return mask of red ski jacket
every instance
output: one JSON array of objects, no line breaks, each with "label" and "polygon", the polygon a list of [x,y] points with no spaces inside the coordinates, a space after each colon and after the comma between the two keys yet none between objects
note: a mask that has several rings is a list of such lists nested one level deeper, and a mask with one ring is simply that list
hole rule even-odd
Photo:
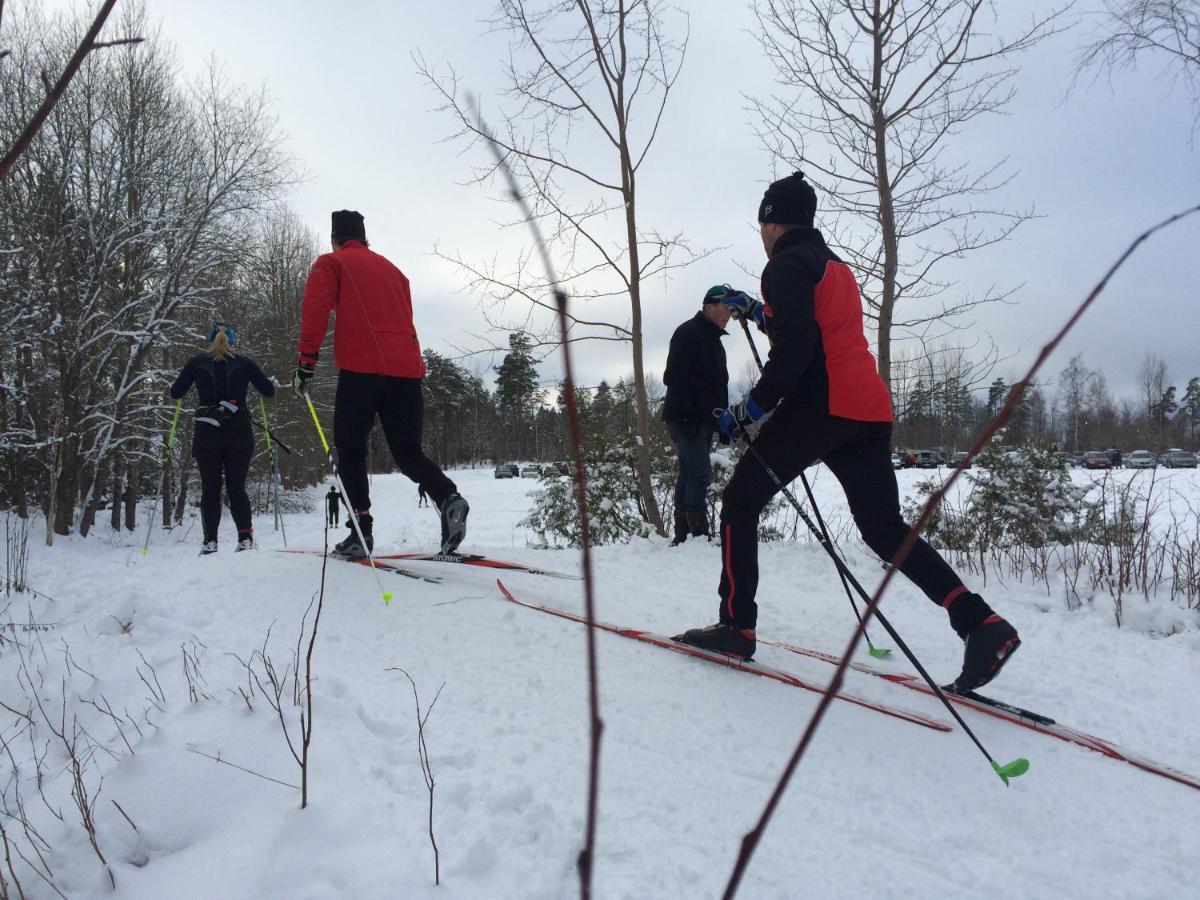
[{"label": "red ski jacket", "polygon": [[408,279],[394,264],[358,240],[347,240],[338,250],[320,256],[312,266],[304,290],[298,351],[301,358],[315,364],[327,331],[329,312],[335,312],[334,351],[335,364],[340,370],[419,379],[425,375],[425,367],[413,322],[411,298]]},{"label": "red ski jacket", "polygon": [[760,283],[765,309],[764,326],[772,345],[760,379],[751,393],[761,409],[770,410],[782,399],[788,398],[813,410],[848,419],[869,422],[892,422],[893,416],[890,393],[880,375],[864,334],[860,291],[851,269],[830,250],[817,229],[799,229],[782,234],[775,244]]}]

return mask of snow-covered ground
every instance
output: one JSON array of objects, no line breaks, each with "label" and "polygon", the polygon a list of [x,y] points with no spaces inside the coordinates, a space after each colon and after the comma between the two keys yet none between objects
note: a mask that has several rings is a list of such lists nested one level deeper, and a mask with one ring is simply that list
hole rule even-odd
[{"label": "snow-covered ground", "polygon": [[[319,586],[321,558],[276,553],[283,543],[266,516],[257,523],[259,551],[234,554],[228,519],[220,554],[199,559],[197,530],[157,533],[145,557],[140,541],[66,540],[33,548],[28,581],[41,595],[8,597],[0,648],[0,700],[17,712],[28,709],[31,680],[51,719],[65,703],[97,745],[86,771],[99,845],[116,878],[115,892],[78,822],[63,745],[41,725],[32,743],[13,711],[0,709],[0,776],[11,804],[17,785],[59,889],[68,897],[173,898],[564,898],[578,895],[575,861],[582,842],[587,772],[588,721],[583,627],[502,601],[489,570],[412,562],[445,581],[437,585],[386,575],[396,600],[385,606],[366,568],[331,562],[316,647],[309,808],[298,809],[297,770],[274,714],[258,694],[248,703],[247,660],[263,646],[280,670],[291,661],[305,609]],[[1005,788],[961,730],[943,733],[835,702],[773,820],[741,886],[741,897],[1199,897],[1196,869],[1200,792],[985,716],[963,713],[996,759],[1030,758],[1031,771]],[[704,898],[721,896],[743,835],[755,823],[817,700],[817,695],[602,633],[598,639],[604,732],[595,886],[597,898]],[[989,692],[1200,775],[1200,628],[1195,610],[1160,613],[1180,626],[1172,636],[1116,626],[1103,598],[1074,612],[1043,588],[990,581],[984,593],[1021,631],[1025,645]],[[715,620],[719,551],[708,544],[650,541],[595,550],[599,616],[606,621],[670,634]],[[759,634],[840,653],[854,620],[833,568],[817,545],[803,541],[763,547]],[[490,470],[452,472],[472,507],[467,550],[573,572],[576,551],[531,549],[521,526],[533,481],[493,479]],[[961,650],[942,613],[901,579],[884,609],[936,678],[956,675]],[[435,511],[417,508],[415,486],[398,475],[374,479],[377,551],[433,548],[439,534]],[[435,889],[412,690],[398,667],[412,675],[425,706],[444,683],[425,732],[435,784],[434,824],[443,884]],[[504,579],[520,598],[573,611],[583,609],[580,583],[514,573]],[[850,672],[848,690],[948,721],[938,703],[875,678]],[[823,683],[834,670],[822,663],[762,646],[757,659]],[[286,520],[290,546],[320,548],[323,518],[318,511]],[[832,477],[817,470],[814,485],[827,514],[835,518],[843,500]],[[850,562],[869,588],[880,575],[877,562],[851,545]],[[26,897],[58,896],[14,859]],[[1159,473],[1196,498],[1196,472]],[[10,838],[33,854],[13,818],[2,819]],[[43,803],[32,756],[42,758]],[[905,470],[903,486],[923,476]]]}]

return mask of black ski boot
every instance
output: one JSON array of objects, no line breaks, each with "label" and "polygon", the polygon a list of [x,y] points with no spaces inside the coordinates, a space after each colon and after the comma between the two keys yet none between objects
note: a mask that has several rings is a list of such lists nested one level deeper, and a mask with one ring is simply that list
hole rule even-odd
[{"label": "black ski boot", "polygon": [[673,539],[670,546],[677,546],[686,541],[689,532],[686,512],[676,506],[674,513],[674,528]]},{"label": "black ski boot", "polygon": [[439,507],[441,519],[442,536],[441,553],[446,554],[453,554],[466,536],[466,522],[469,511],[469,506],[466,500],[456,492],[449,495]]},{"label": "black ski boot", "polygon": [[364,547],[351,520],[347,520],[346,524],[350,529],[350,533],[347,538],[337,544],[331,554],[336,558],[347,560],[358,560],[367,558],[369,551],[373,550],[373,539],[372,532],[373,518],[369,513],[357,514],[357,522],[366,543]]},{"label": "black ski boot", "polygon": [[985,685],[993,679],[1021,644],[1017,631],[1002,617],[993,613],[985,619],[965,637],[963,670],[950,687],[955,693],[967,693]]},{"label": "black ski boot", "polygon": [[756,639],[754,630],[741,628],[731,624],[719,623],[705,628],[692,629],[673,637],[672,640],[692,646],[725,654],[747,660],[752,658],[756,648]]},{"label": "black ski boot", "polygon": [[239,538],[235,552],[257,549],[253,539],[253,535],[251,529],[244,532],[239,530],[238,536]]}]

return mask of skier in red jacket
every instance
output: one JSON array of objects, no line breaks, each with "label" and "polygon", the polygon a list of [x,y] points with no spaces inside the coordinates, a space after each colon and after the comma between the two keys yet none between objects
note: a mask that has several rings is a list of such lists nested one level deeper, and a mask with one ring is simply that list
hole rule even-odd
[{"label": "skier in red jacket", "polygon": [[334,361],[339,371],[334,414],[334,444],[351,514],[355,516],[367,545],[364,549],[351,525],[350,535],[336,546],[335,555],[352,559],[363,558],[374,545],[366,462],[368,435],[377,415],[398,468],[431,496],[441,513],[442,553],[453,553],[464,538],[469,507],[452,481],[422,451],[423,400],[421,380],[426,372],[413,322],[409,281],[388,259],[370,250],[361,213],[343,209],[332,213],[332,252],[319,256],[310,270],[303,295],[297,365],[292,384],[298,394],[306,393],[327,331],[329,313],[335,312]]},{"label": "skier in red jacket", "polygon": [[[893,416],[889,389],[880,376],[864,335],[860,292],[851,269],[831,251],[814,225],[816,194],[801,173],[770,184],[759,207],[760,233],[768,259],[761,278],[762,302],[739,292],[722,298],[739,316],[755,321],[772,345],[759,381],[744,398],[721,413],[717,427],[734,443],[769,412],[753,444],[759,453],[742,455],[723,494],[720,524],[723,554],[718,625],[686,631],[675,640],[749,659],[756,648],[757,533],[759,514],[778,490],[763,463],[786,485],[817,460],[823,461],[843,487],[853,517],[867,544],[884,560],[891,560],[909,529],[900,515],[897,484],[890,460]],[[1020,644],[1017,632],[977,594],[970,592],[947,562],[923,540],[918,540],[900,570],[933,601],[947,610],[951,626],[965,643],[963,668],[953,687],[968,692],[990,681]]]}]

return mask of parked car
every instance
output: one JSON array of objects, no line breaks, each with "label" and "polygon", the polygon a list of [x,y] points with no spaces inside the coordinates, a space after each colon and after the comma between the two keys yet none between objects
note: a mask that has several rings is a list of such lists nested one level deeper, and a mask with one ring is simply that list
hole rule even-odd
[{"label": "parked car", "polygon": [[540,478],[542,474],[542,468],[538,465],[530,464],[520,469],[519,472],[521,478]]},{"label": "parked car", "polygon": [[905,460],[903,455],[899,453],[893,453],[891,456],[891,460],[892,468],[897,470],[905,467]]},{"label": "parked car", "polygon": [[1119,450],[1113,449],[1109,449],[1104,451],[1109,457],[1114,468],[1122,466],[1122,455]]},{"label": "parked car", "polygon": [[1069,460],[1068,464],[1073,467],[1080,467],[1083,465],[1083,461],[1086,454],[1085,451],[1074,451],[1069,454]]},{"label": "parked car", "polygon": [[1112,462],[1108,454],[1103,451],[1091,451],[1086,453],[1083,458],[1083,467],[1090,470],[1097,469],[1112,469]]},{"label": "parked car", "polygon": [[1157,467],[1158,463],[1158,459],[1152,452],[1145,450],[1136,450],[1126,456],[1124,462],[1125,467],[1132,469],[1153,469]]},{"label": "parked car", "polygon": [[941,463],[939,456],[936,452],[928,450],[920,450],[915,453],[914,467],[924,469],[930,469],[937,468]]},{"label": "parked car", "polygon": [[1163,462],[1164,467],[1171,468],[1197,468],[1197,458],[1196,454],[1190,451],[1179,449],[1168,450],[1164,455]]},{"label": "parked car", "polygon": [[515,464],[508,463],[498,465],[493,472],[496,479],[509,478],[514,478],[519,477],[520,473],[519,467]]},{"label": "parked car", "polygon": [[968,453],[964,451],[954,452],[950,458],[949,465],[956,468],[963,468],[967,469],[971,468],[971,463],[968,459]]}]

